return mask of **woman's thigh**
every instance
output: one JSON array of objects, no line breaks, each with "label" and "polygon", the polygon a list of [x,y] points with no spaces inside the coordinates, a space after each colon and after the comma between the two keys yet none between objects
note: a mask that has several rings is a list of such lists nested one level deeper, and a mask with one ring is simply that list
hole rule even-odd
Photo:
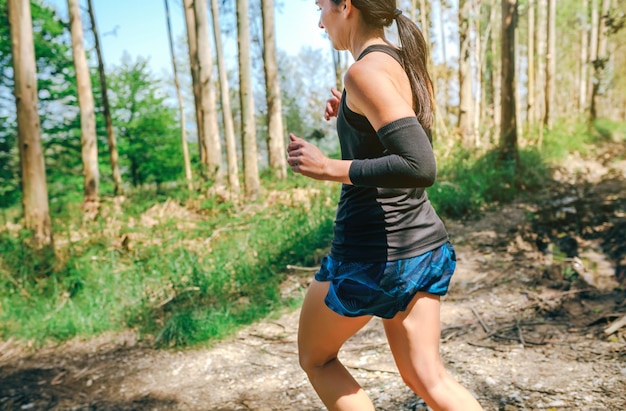
[{"label": "woman's thigh", "polygon": [[396,363],[402,376],[409,381],[419,381],[423,384],[428,384],[430,378],[439,374],[442,366],[439,353],[440,333],[440,297],[432,294],[418,292],[408,307],[406,311],[400,312],[392,319],[383,321],[389,344]]},{"label": "woman's thigh", "polygon": [[371,316],[351,317],[341,316],[327,307],[324,301],[329,287],[329,283],[314,280],[309,287],[301,309],[298,337],[298,345],[301,363],[305,368],[310,367],[321,366],[336,357],[339,350],[344,343],[370,320]]}]

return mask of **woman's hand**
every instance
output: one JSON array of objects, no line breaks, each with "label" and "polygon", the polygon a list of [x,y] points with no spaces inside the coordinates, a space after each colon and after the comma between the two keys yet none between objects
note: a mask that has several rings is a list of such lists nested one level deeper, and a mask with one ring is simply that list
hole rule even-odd
[{"label": "woman's hand", "polygon": [[325,108],[325,112],[324,116],[325,120],[330,120],[331,117],[337,117],[337,116],[342,95],[343,94],[334,88],[331,89],[332,97],[327,100],[327,103]]},{"label": "woman's hand", "polygon": [[294,172],[315,179],[324,179],[326,174],[326,169],[329,159],[314,145],[291,133],[289,134],[290,142],[287,149],[288,153],[288,157],[287,161]]},{"label": "woman's hand", "polygon": [[301,174],[314,179],[340,182],[346,184],[351,184],[349,176],[349,171],[352,160],[334,160],[327,157],[314,145],[290,133],[290,142],[287,149],[288,153],[287,161],[293,172]]}]

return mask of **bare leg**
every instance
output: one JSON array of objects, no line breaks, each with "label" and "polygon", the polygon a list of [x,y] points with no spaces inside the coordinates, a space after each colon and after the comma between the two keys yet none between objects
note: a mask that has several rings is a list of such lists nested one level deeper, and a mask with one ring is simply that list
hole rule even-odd
[{"label": "bare leg", "polygon": [[325,305],[324,300],[330,283],[313,281],[307,292],[301,311],[298,335],[298,343],[300,364],[320,398],[329,410],[356,411],[365,411],[374,410],[372,403],[364,391],[337,358],[339,350],[346,340],[367,324],[371,317],[360,317],[352,318],[342,316],[332,311]]},{"label": "bare leg", "polygon": [[462,411],[483,410],[473,396],[447,373],[440,359],[439,347],[440,333],[440,297],[425,293],[418,293],[414,298],[406,311],[398,313],[393,319],[383,321],[388,340],[397,366],[403,379],[410,388],[424,399],[429,406],[435,410],[457,410]]}]

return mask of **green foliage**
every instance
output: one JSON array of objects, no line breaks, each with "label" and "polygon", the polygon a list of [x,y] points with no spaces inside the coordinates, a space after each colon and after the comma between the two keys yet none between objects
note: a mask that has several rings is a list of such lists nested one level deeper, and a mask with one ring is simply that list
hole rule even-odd
[{"label": "green foliage", "polygon": [[524,191],[530,191],[539,189],[550,175],[550,168],[536,148],[528,148],[520,150],[518,163],[502,161],[500,157],[500,152],[496,149],[481,154],[457,147],[451,155],[439,161],[439,175],[436,184],[428,190],[429,196],[435,207],[441,215],[453,218],[460,218],[470,216],[484,207],[501,202],[507,202],[512,200]]},{"label": "green foliage", "polygon": [[[75,162],[77,155],[64,156],[65,151],[59,148],[68,141],[68,130],[76,118],[76,89],[68,29],[55,10],[39,1],[32,1],[31,6],[34,45],[37,69],[38,91],[41,126],[49,178],[54,178],[56,171],[61,175],[66,175],[68,161]],[[0,98],[0,121],[3,126],[0,131],[0,203],[9,205],[15,203],[19,198],[19,167],[17,149],[17,127],[15,111],[15,102],[12,97],[13,79],[10,33],[6,0],[0,0],[0,93],[7,98]]]},{"label": "green foliage", "polygon": [[[65,339],[132,327],[162,346],[185,345],[206,341],[226,335],[239,325],[248,323],[292,302],[282,297],[279,290],[286,264],[311,265],[319,263],[315,258],[315,250],[327,247],[332,231],[336,186],[297,178],[279,191],[270,190],[262,202],[243,207],[217,198],[191,195],[187,191],[173,189],[154,196],[148,191],[132,190],[124,202],[103,203],[99,219],[87,227],[83,224],[78,205],[66,204],[67,209],[54,215],[56,255],[41,255],[24,245],[26,235],[5,230],[0,232],[0,339],[11,336],[40,342]],[[186,192],[185,200],[175,202],[174,197],[181,197]]]},{"label": "green foliage", "polygon": [[148,67],[148,60],[140,58],[133,62],[127,55],[121,65],[115,68],[109,76],[111,102],[113,121],[117,132],[121,167],[126,177],[130,179],[133,187],[152,182],[158,184],[168,181],[175,181],[182,177],[182,152],[175,110],[165,103],[166,96],[161,93],[162,82],[153,76]]},{"label": "green foliage", "polygon": [[[61,340],[131,327],[160,346],[178,346],[201,343],[225,336],[238,327],[285,307],[293,307],[298,296],[284,297],[280,290],[287,264],[316,266],[330,239],[339,186],[298,177],[274,182],[268,174],[263,181],[267,191],[257,203],[241,205],[231,199],[188,192],[183,184],[142,186],[129,190],[124,199],[103,199],[102,209],[96,221],[86,225],[82,220],[80,186],[67,189],[68,179],[51,189],[61,192],[65,183],[68,194],[51,202],[56,248],[55,255],[37,252],[25,246],[27,234],[0,227],[0,338],[13,337],[37,341]],[[582,126],[562,125],[545,134],[543,150],[530,146],[520,150],[518,167],[502,162],[497,151],[475,152],[457,149],[447,156],[439,156],[439,179],[429,194],[438,212],[447,217],[469,217],[496,202],[510,201],[524,192],[540,188],[549,177],[552,160],[564,150],[583,149],[591,143],[600,144],[608,133],[615,138],[623,128],[604,121],[593,132]]]}]

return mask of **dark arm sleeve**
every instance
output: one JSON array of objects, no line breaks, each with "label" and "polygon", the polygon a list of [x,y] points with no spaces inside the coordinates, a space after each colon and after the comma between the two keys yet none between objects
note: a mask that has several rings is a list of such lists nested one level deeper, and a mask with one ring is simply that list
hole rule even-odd
[{"label": "dark arm sleeve", "polygon": [[369,159],[354,159],[350,167],[349,174],[351,182],[356,186],[361,186],[385,188],[420,188],[432,186],[436,177],[436,163],[431,143],[425,131],[418,121],[416,117],[409,117],[396,120],[381,127],[377,132],[379,138],[385,149],[383,157]]}]

